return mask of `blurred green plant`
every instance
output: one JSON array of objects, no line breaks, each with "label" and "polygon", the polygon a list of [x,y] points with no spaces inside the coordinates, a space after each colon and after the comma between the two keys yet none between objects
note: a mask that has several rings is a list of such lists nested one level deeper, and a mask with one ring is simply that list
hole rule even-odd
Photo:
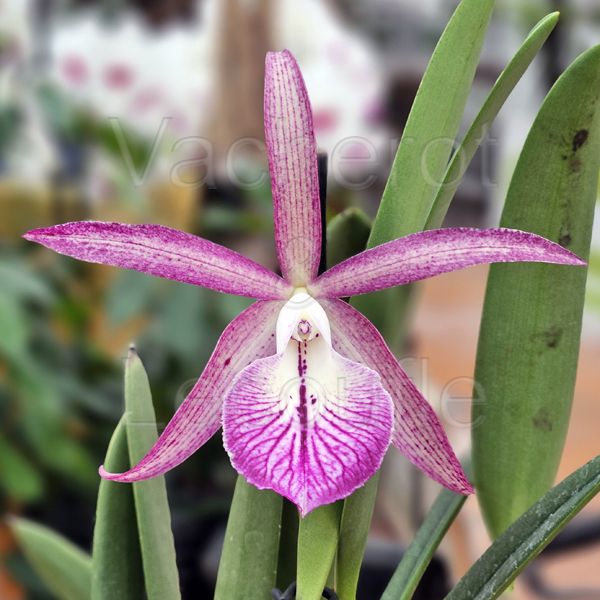
[{"label": "blurred green plant", "polygon": [[14,519],[11,523],[11,528],[29,560],[48,588],[56,597],[62,600],[89,600],[92,572],[92,564],[91,557],[63,537],[45,527],[24,519]]},{"label": "blurred green plant", "polygon": [[[86,146],[92,145],[103,150],[107,156],[115,159],[115,164],[124,164],[123,157],[123,149],[111,121],[98,117],[84,107],[76,104],[65,94],[50,83],[39,84],[36,90],[36,97],[47,124],[55,136],[63,143],[72,144],[80,149]],[[139,172],[143,171],[147,165],[152,153],[152,143],[129,128],[126,123],[119,122],[122,132],[133,167]]]},{"label": "blurred green plant", "polygon": [[[96,484],[91,456],[66,429],[65,417],[73,402],[72,376],[64,371],[57,372],[49,368],[44,346],[50,336],[45,318],[56,305],[57,298],[50,287],[30,273],[17,258],[7,256],[0,268],[0,275],[4,284],[0,292],[0,363],[3,367],[0,377],[0,409],[4,415],[0,427],[0,444],[3,448],[0,473],[0,488],[8,498],[24,502],[38,501],[45,492],[46,477],[41,471],[48,469],[59,473],[93,493]],[[52,351],[56,353],[57,346],[54,342]],[[39,343],[32,349],[34,339]]]}]

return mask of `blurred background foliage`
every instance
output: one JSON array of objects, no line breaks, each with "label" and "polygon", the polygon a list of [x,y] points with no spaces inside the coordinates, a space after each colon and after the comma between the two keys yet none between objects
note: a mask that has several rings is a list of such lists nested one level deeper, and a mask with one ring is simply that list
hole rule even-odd
[{"label": "blurred background foliage", "polygon": [[[77,219],[96,219],[163,223],[224,243],[275,269],[271,200],[262,147],[262,71],[265,51],[287,47],[298,56],[311,94],[319,143],[329,154],[329,218],[352,205],[373,214],[420,77],[439,34],[456,4],[454,0],[312,0],[308,1],[240,0],[0,0],[0,513],[26,515],[48,524],[88,548],[98,482],[97,469],[122,409],[122,364],[129,342],[135,340],[150,377],[159,424],[166,423],[199,374],[224,326],[249,303],[245,300],[140,275],[71,261],[24,242],[20,237],[27,229]],[[500,0],[467,113],[474,115],[485,93],[529,27],[549,10],[563,10],[561,25],[500,116],[462,184],[448,219],[448,223],[481,226],[496,224],[508,180],[528,128],[550,84],[575,55],[600,40],[600,8],[595,0]],[[225,520],[235,477],[217,437],[168,477],[183,588],[208,595],[218,559],[218,536]],[[0,585],[1,599],[48,597],[0,523]],[[588,315],[600,314],[600,232],[596,227],[588,288]],[[423,500],[394,498],[402,506]]]}]

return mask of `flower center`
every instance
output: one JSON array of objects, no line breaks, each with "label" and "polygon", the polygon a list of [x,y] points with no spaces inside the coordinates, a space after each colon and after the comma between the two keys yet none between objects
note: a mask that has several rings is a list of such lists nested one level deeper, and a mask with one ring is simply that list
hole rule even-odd
[{"label": "flower center", "polygon": [[276,327],[277,354],[282,354],[291,338],[304,342],[308,342],[319,336],[323,337],[327,344],[331,346],[331,338],[329,321],[325,312],[321,305],[305,291],[296,291],[280,311]]}]

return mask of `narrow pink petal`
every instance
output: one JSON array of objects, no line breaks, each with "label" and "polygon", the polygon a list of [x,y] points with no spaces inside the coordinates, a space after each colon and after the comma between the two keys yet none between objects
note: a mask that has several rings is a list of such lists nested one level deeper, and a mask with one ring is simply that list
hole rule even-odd
[{"label": "narrow pink petal", "polygon": [[538,262],[568,265],[586,265],[576,255],[559,245],[537,235],[521,231],[501,228],[481,230],[468,228],[447,228],[416,233],[381,245],[356,255],[337,265],[319,277],[310,287],[309,291],[316,297],[338,298],[371,292],[404,284],[479,264],[499,262]]},{"label": "narrow pink petal", "polygon": [[281,299],[289,296],[290,288],[285,281],[267,269],[231,250],[209,241],[190,234],[159,225],[135,225],[116,223],[85,221],[69,223],[30,231],[24,237],[58,252],[84,261],[126,268],[223,292],[260,299]]},{"label": "narrow pink petal", "polygon": [[341,353],[353,360],[359,361],[377,371],[381,376],[383,384],[392,397],[395,410],[392,443],[410,460],[430,477],[453,491],[463,494],[473,493],[473,489],[451,447],[441,424],[434,411],[412,382],[388,348],[385,342],[375,327],[363,315],[341,300],[322,300],[321,304],[326,311],[330,320],[334,346]]},{"label": "narrow pink petal", "polygon": [[282,302],[267,302],[259,301],[250,306],[230,323],[221,336],[211,357],[198,381],[177,411],[151,450],[136,466],[124,473],[119,474],[107,473],[102,466],[99,473],[103,478],[121,482],[130,482],[143,480],[160,475],[180,464],[211,438],[221,425],[221,411],[223,399],[227,389],[237,374],[254,360],[272,354],[275,350],[275,325],[278,313],[282,306]]},{"label": "narrow pink petal", "polygon": [[287,51],[267,54],[266,63],[264,107],[265,131],[273,198],[276,246],[282,273],[295,287],[304,286],[317,275],[321,245],[321,222],[317,164],[317,154],[311,108],[303,79],[294,57]]},{"label": "narrow pink petal", "polygon": [[303,516],[318,506],[346,497],[370,478],[379,467],[390,442],[393,414],[390,396],[382,387],[380,378],[375,371],[339,355],[320,337],[307,342],[291,341],[283,355],[277,355],[255,361],[243,371],[228,393],[223,407],[223,429],[224,443],[234,467],[251,483],[261,489],[272,489],[294,502]]}]

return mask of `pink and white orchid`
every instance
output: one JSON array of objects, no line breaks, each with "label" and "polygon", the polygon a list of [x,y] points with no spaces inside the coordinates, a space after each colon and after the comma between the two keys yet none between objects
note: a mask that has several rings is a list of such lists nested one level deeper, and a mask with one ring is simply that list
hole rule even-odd
[{"label": "pink and white orchid", "polygon": [[529,261],[583,266],[584,262],[563,247],[530,233],[504,229],[444,229],[418,233],[386,243],[356,255],[318,276],[322,236],[316,147],[310,106],[303,79],[290,52],[270,53],[266,60],[265,125],[274,207],[275,237],[282,277],[233,251],[196,236],[160,226],[94,222],[69,223],[29,232],[26,238],[83,261],[113,265],[258,300],[227,326],[200,378],[148,454],[128,472],[116,474],[99,469],[103,478],[129,483],[160,475],[180,464],[223,427],[224,444],[234,467],[257,488],[270,488],[294,502],[303,516],[316,507],[343,498],[365,483],[378,469],[390,442],[424,472],[451,490],[465,494],[473,491],[435,413],[395,359],[377,330],[367,319],[340,298],[376,291],[482,263]]}]

